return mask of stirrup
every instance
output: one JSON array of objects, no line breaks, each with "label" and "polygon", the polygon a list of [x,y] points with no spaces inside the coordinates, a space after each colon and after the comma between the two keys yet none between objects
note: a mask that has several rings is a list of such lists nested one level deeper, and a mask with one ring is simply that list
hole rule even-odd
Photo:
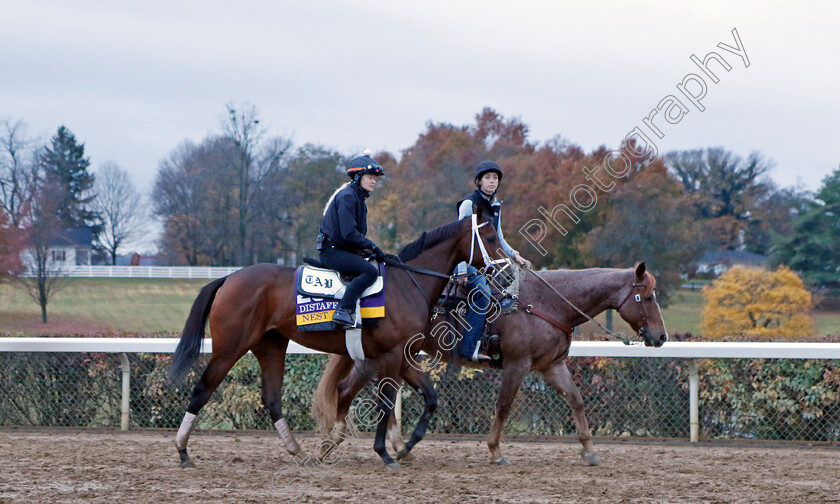
[{"label": "stirrup", "polygon": [[[335,310],[333,316],[332,321],[338,324],[343,328],[348,329],[356,329],[362,326],[356,324],[354,315],[347,310],[343,308],[339,308]],[[346,315],[346,318],[343,316]]]},{"label": "stirrup", "polygon": [[480,363],[488,362],[492,359],[489,356],[480,352],[480,340],[477,344],[475,349],[472,355],[468,359],[473,362]]}]

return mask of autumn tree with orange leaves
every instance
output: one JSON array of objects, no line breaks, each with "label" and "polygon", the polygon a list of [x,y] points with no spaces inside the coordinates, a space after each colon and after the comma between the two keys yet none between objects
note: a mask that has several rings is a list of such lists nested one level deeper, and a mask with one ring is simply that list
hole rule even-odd
[{"label": "autumn tree with orange leaves", "polygon": [[701,327],[704,338],[719,339],[729,337],[762,339],[797,338],[813,334],[814,326],[808,312],[811,306],[811,296],[797,274],[783,266],[774,271],[736,266],[720,276],[713,284],[703,290],[704,304]]}]

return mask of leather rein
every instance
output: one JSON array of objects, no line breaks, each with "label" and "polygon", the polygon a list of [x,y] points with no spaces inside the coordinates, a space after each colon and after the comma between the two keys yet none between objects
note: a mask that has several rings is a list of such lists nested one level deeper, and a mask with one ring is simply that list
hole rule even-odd
[{"label": "leather rein", "polygon": [[[640,341],[633,341],[626,338],[621,334],[608,329],[580,309],[552,286],[544,279],[538,275],[532,270],[527,270],[531,273],[566,303],[590,321],[594,323],[606,333],[621,341],[626,345],[639,345],[644,344]],[[635,292],[634,299],[638,306],[641,318],[643,323],[637,334],[644,339],[647,332],[647,318],[641,304],[642,288],[647,286],[646,282],[639,283],[634,281],[629,292],[618,306],[617,309],[621,308]],[[526,312],[534,315],[544,320],[553,326],[571,335],[573,328],[555,319],[540,309],[535,309],[530,303],[525,309]]]}]

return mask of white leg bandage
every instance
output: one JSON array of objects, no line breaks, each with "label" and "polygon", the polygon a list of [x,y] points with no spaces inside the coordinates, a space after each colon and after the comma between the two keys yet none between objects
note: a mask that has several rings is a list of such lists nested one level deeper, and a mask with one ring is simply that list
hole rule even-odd
[{"label": "white leg bandage", "polygon": [[186,412],[176,436],[176,448],[179,450],[186,449],[189,438],[194,425],[194,421],[198,415]]},{"label": "white leg bandage", "polygon": [[274,424],[287,450],[290,454],[295,455],[300,452],[300,448],[297,442],[294,438],[289,428],[285,418],[281,418]]}]

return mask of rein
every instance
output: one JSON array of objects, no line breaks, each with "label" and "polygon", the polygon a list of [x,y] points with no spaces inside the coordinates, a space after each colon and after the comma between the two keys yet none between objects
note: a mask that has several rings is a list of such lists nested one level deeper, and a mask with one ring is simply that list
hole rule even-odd
[{"label": "rein", "polygon": [[420,292],[424,299],[429,298],[425,291],[412,273],[413,272],[437,277],[450,279],[451,277],[434,271],[416,267],[403,263],[398,256],[394,256],[396,260],[391,259],[387,257],[382,260],[385,264],[405,270],[415,286]]},{"label": "rein", "polygon": [[434,271],[417,267],[404,263],[395,255],[396,260],[386,257],[383,261],[386,265],[396,267],[407,271],[425,275],[448,279],[451,279],[451,275],[444,274]]},{"label": "rein", "polygon": [[[382,262],[388,265],[402,269],[407,271],[414,284],[424,297],[424,299],[428,297],[424,290],[411,273],[415,273],[447,279],[451,282],[454,278],[454,275],[448,275],[423,268],[416,267],[402,262],[398,256],[392,256],[395,258],[385,257]],[[486,267],[495,266],[501,263],[506,263],[506,259],[493,260],[489,255],[480,237],[478,229],[489,223],[485,222],[478,225],[476,214],[472,214],[471,221],[471,231],[470,254],[469,263],[472,263],[474,252],[474,245],[477,242]]]},{"label": "rein", "polygon": [[[526,270],[531,273],[571,307],[590,321],[594,323],[606,333],[620,341],[627,346],[644,344],[640,341],[632,341],[624,337],[621,333],[617,333],[608,329],[596,320],[585,313],[558,291],[544,279],[538,275],[532,270]],[[638,283],[634,282],[630,291],[623,301],[619,304],[619,308],[624,304],[633,293],[633,291],[645,285],[645,283]],[[527,312],[532,313],[554,325],[559,328],[550,320],[544,318],[540,313],[536,313],[532,305],[528,305]],[[642,309],[643,326],[639,331],[639,335],[643,336],[646,331],[647,322]],[[635,298],[637,303],[641,303],[641,295],[637,292]]]}]

